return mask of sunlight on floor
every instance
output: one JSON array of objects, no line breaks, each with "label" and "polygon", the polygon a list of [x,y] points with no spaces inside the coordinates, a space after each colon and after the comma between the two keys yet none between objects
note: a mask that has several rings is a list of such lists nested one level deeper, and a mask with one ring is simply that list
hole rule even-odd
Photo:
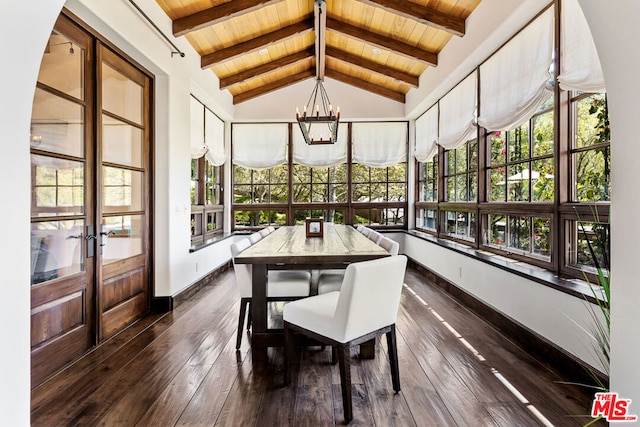
[{"label": "sunlight on floor", "polygon": [[[537,408],[528,401],[524,395],[495,368],[489,367],[491,372],[505,387],[513,395],[523,404],[527,407],[532,414],[534,416],[544,425],[548,427],[553,427],[554,425],[546,418],[540,412]],[[434,310],[410,287],[405,282],[404,288],[418,300],[421,304],[425,306],[436,319],[440,322],[481,362],[486,362],[486,359],[456,330],[441,316]]]}]

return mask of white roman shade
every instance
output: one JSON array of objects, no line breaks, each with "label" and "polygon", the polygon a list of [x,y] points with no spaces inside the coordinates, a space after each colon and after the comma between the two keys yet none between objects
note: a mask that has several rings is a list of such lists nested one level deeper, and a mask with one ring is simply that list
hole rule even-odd
[{"label": "white roman shade", "polygon": [[560,86],[563,90],[570,90],[588,92],[605,92],[605,86],[601,66],[595,45],[589,28],[581,8],[577,0],[563,0],[561,12],[561,51],[560,66],[561,70],[558,79]]},{"label": "white roman shade", "polygon": [[215,166],[219,166],[225,163],[226,157],[224,142],[224,122],[209,110],[205,108],[205,146],[207,150],[205,156],[209,163]]},{"label": "white roman shade", "polygon": [[325,144],[309,145],[305,143],[302,133],[296,124],[293,125],[293,163],[316,168],[325,168],[334,166],[340,164],[346,163],[348,146],[347,142],[348,134],[348,129],[347,124],[339,125],[337,140],[335,144]]},{"label": "white roman shade", "polygon": [[196,159],[202,157],[207,150],[204,138],[204,105],[193,97],[190,97],[190,154],[192,159]]},{"label": "white roman shade", "polygon": [[469,140],[477,135],[476,117],[477,81],[477,73],[474,72],[462,81],[440,100],[439,104],[440,114],[438,143],[446,149],[454,149],[459,147]]},{"label": "white roman shade", "polygon": [[285,123],[237,123],[233,125],[232,139],[233,155],[233,163],[243,167],[257,170],[270,168],[287,162],[288,144],[288,125]]},{"label": "white roman shade", "polygon": [[484,63],[480,67],[480,107],[478,123],[489,131],[506,130],[512,129],[530,118],[549,97],[552,93],[549,70],[552,61],[554,24],[553,8],[549,8]]},{"label": "white roman shade", "polygon": [[437,154],[438,150],[437,142],[438,136],[438,104],[435,104],[421,116],[417,119],[415,124],[416,128],[415,137],[415,151],[414,155],[417,161],[422,162],[428,162]]},{"label": "white roman shade", "polygon": [[360,122],[352,124],[353,154],[352,162],[362,164],[372,167],[387,167],[401,162],[405,162],[407,158],[407,122]]}]

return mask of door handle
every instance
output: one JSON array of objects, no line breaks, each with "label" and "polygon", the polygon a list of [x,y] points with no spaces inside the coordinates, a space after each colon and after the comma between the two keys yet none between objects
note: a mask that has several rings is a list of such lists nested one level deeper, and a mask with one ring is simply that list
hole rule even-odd
[{"label": "door handle", "polygon": [[93,225],[87,225],[86,228],[86,238],[85,236],[86,246],[87,258],[91,258],[95,256],[95,244],[93,244],[92,240],[96,240],[98,238],[95,234],[95,226]]},{"label": "door handle", "polygon": [[104,232],[104,231],[99,233],[101,237],[99,246],[104,247],[106,244],[103,239],[103,237],[107,237],[107,239],[109,235],[113,235],[116,234],[115,231],[112,230],[108,232]]}]

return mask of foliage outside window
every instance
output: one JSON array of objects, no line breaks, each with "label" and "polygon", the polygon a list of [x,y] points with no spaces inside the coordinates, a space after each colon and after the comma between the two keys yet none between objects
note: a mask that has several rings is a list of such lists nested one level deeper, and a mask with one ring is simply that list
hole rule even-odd
[{"label": "foliage outside window", "polygon": [[444,172],[446,195],[446,200],[452,202],[464,202],[477,200],[477,165],[478,145],[476,139],[469,141],[459,148],[445,151],[445,158],[446,164]]},{"label": "foliage outside window", "polygon": [[571,104],[576,132],[571,149],[571,161],[575,175],[573,182],[573,199],[577,202],[597,202],[610,201],[611,186],[610,175],[610,132],[606,94],[582,94],[573,98]]},{"label": "foliage outside window", "polygon": [[541,107],[540,111],[527,122],[516,128],[505,132],[492,132],[489,137],[490,153],[490,164],[488,172],[490,177],[489,196],[488,201],[519,202],[552,202],[554,198],[554,119],[553,100],[551,99]]}]

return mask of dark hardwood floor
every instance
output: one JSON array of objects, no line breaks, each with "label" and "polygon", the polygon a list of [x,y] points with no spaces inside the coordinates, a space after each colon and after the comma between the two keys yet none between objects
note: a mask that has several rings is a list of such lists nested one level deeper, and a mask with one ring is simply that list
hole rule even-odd
[{"label": "dark hardwood floor", "polygon": [[[234,349],[239,303],[232,271],[228,272],[170,313],[148,316],[119,334],[32,392],[32,426],[175,426],[226,425],[245,426],[329,426],[343,423],[338,367],[330,364],[330,348],[310,347],[301,349],[299,363],[293,371],[292,386],[282,387],[282,349],[269,349],[269,363],[252,364],[249,342],[245,336],[240,352]],[[377,342],[375,359],[358,359],[354,349],[352,368],[354,419],[350,425],[377,426],[579,426],[589,422],[591,399],[584,390],[559,382],[565,380],[517,347],[491,327],[410,269],[407,274],[397,322],[398,344],[402,392],[393,393],[384,337]]]}]

